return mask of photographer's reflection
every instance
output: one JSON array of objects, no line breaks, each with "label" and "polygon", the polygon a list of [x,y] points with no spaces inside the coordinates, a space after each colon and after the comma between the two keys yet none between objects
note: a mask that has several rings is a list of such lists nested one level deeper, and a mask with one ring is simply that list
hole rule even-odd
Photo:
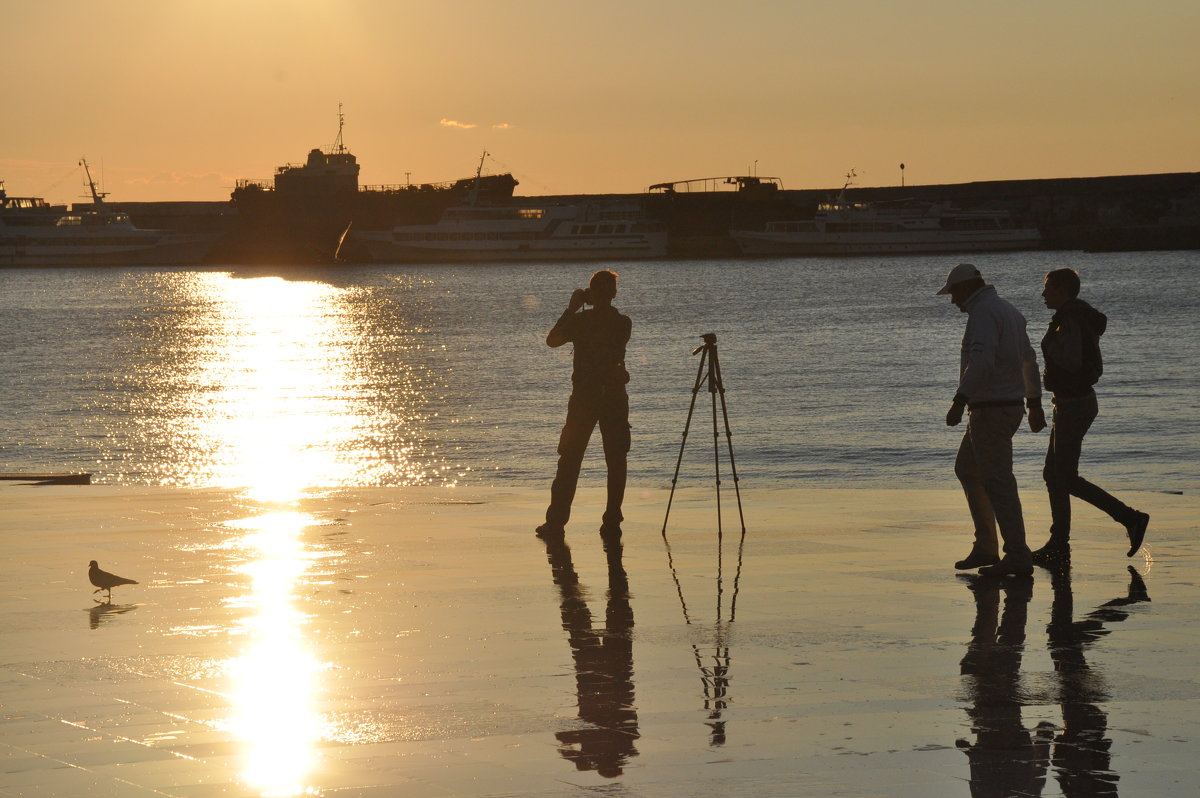
[{"label": "photographer's reflection", "polygon": [[1149,600],[1144,582],[1131,566],[1127,594],[1104,603],[1079,620],[1075,620],[1069,566],[1051,571],[1052,599],[1046,644],[1054,666],[1055,695],[1050,699],[1059,704],[1062,720],[1061,728],[1045,720],[1028,730],[1020,717],[1023,705],[1043,702],[1029,698],[1022,688],[1020,668],[1024,650],[1027,607],[1032,594],[1032,580],[999,580],[975,577],[967,579],[976,601],[976,623],[960,671],[967,677],[968,709],[976,742],[958,741],[970,760],[971,796],[1041,795],[1051,765],[1062,794],[1068,798],[1117,795],[1118,776],[1110,770],[1111,739],[1107,735],[1107,717],[1101,706],[1111,698],[1102,673],[1090,667],[1085,657],[1086,649],[1112,631],[1109,626],[1130,617],[1122,607]]},{"label": "photographer's reflection", "polygon": [[563,629],[567,631],[576,673],[579,718],[587,727],[556,733],[562,757],[573,762],[578,770],[593,770],[608,778],[620,776],[627,761],[637,754],[634,741],[640,736],[634,699],[632,646],[633,614],[629,600],[628,581],[622,562],[622,548],[619,542],[609,542],[606,546],[609,579],[605,626],[601,629],[594,628],[592,615],[573,565],[570,549],[560,535],[544,539],[553,580],[559,591]]}]

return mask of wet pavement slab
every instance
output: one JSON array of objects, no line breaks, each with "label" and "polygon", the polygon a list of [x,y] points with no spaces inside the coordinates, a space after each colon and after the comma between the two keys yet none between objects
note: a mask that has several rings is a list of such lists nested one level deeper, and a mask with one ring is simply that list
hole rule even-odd
[{"label": "wet pavement slab", "polygon": [[[746,536],[727,490],[719,531],[712,488],[680,490],[663,535],[666,490],[630,491],[622,546],[599,536],[600,493],[582,489],[565,539],[535,538],[546,496],[535,490],[362,489],[333,491],[281,504],[257,501],[235,491],[96,486],[0,487],[0,534],[7,557],[0,578],[0,796],[522,796],[1179,796],[1194,790],[1195,752],[1200,725],[1198,500],[1187,495],[1128,494],[1153,516],[1145,549],[1126,559],[1123,530],[1088,508],[1076,510],[1076,539],[1070,568],[1036,569],[1032,579],[989,579],[955,573],[951,564],[970,548],[965,504],[958,490],[743,490]],[[87,562],[139,582],[114,588],[110,602],[87,582]],[[1029,529],[1047,527],[1043,496],[1024,495]]]}]

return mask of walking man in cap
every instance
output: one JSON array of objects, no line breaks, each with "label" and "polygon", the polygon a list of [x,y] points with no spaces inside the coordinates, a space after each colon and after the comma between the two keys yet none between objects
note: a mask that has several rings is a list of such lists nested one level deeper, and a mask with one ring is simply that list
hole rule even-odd
[{"label": "walking man in cap", "polygon": [[1081,285],[1079,275],[1071,268],[1052,270],[1045,277],[1042,295],[1046,305],[1054,314],[1041,344],[1045,366],[1044,381],[1046,388],[1052,392],[1053,410],[1050,440],[1043,475],[1048,489],[1052,520],[1049,542],[1033,553],[1034,562],[1044,565],[1068,562],[1070,557],[1071,495],[1080,498],[1106,513],[1125,528],[1129,543],[1128,556],[1133,557],[1142,546],[1150,516],[1130,507],[1080,476],[1078,468],[1083,439],[1099,411],[1094,387],[1103,371],[1099,340],[1107,325],[1107,317],[1078,297]]},{"label": "walking man in cap", "polygon": [[[949,294],[954,305],[969,316],[961,348],[959,385],[945,420],[948,426],[958,426],[966,409],[970,417],[955,461],[955,473],[963,487],[975,527],[973,548],[966,558],[955,563],[956,570],[979,568],[981,574],[1022,576],[1032,574],[1031,552],[1026,542],[1022,510],[1013,470],[1012,439],[1028,408],[1030,430],[1038,432],[1047,426],[1040,403],[1041,385],[1036,355],[1029,341],[1024,317],[1008,302],[999,297],[994,287],[985,283],[978,269],[970,264],[955,265],[938,295]],[[1003,540],[1003,558],[1000,554],[997,528]]]}]

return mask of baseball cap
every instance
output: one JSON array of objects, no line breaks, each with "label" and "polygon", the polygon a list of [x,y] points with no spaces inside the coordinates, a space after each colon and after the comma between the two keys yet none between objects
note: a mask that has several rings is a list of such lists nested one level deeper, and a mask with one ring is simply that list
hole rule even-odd
[{"label": "baseball cap", "polygon": [[952,268],[947,277],[945,285],[935,295],[942,295],[949,294],[953,286],[971,279],[982,276],[977,267],[971,264],[965,263],[961,263]]}]

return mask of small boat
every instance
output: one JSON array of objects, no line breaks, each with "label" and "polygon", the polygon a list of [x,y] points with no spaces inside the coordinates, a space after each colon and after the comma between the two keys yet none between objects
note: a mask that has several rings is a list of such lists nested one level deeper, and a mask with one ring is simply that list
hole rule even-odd
[{"label": "small boat", "polygon": [[200,262],[212,241],[212,236],[136,227],[126,213],[111,210],[103,203],[107,193],[97,190],[86,161],[81,160],[93,200],[90,208],[59,214],[43,212],[35,220],[32,215],[0,214],[0,266],[86,265],[190,265]]},{"label": "small boat", "polygon": [[1041,234],[1036,228],[1017,225],[1008,211],[965,210],[952,207],[950,203],[909,200],[878,202],[854,202],[845,198],[852,171],[836,200],[818,204],[814,218],[766,222],[763,230],[735,229],[729,232],[745,255],[846,255],[969,252],[1035,249],[1041,246]]},{"label": "small boat", "polygon": [[[524,200],[489,202],[481,200],[474,189],[465,203],[445,209],[436,223],[397,225],[389,230],[353,230],[349,236],[377,262],[486,262],[612,260],[659,258],[667,255],[666,225],[650,220],[638,201],[584,202]],[[476,173],[476,186],[482,178],[483,158]]]}]

